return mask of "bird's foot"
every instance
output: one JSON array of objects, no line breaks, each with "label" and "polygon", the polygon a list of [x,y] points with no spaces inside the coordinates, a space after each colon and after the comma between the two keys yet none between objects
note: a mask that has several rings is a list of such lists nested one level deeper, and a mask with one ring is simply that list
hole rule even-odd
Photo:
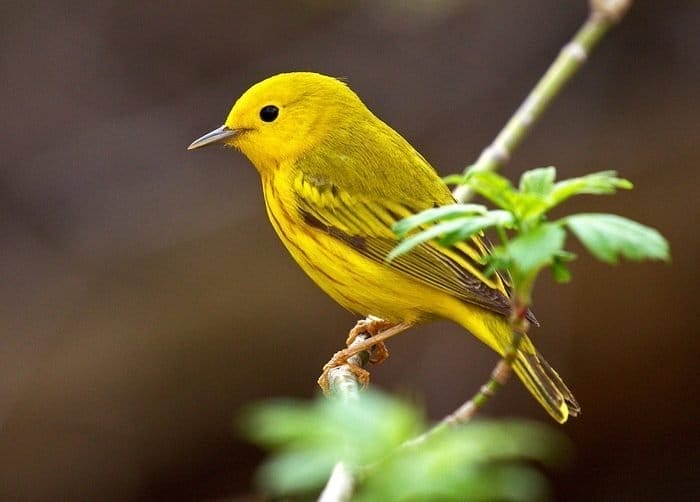
[{"label": "bird's foot", "polygon": [[[378,364],[389,358],[389,351],[383,341],[407,329],[411,325],[407,323],[395,324],[369,315],[367,319],[359,321],[350,332],[346,342],[347,348],[337,352],[324,367],[318,383],[326,396],[330,389],[329,375],[332,370],[340,366],[346,366],[356,377],[359,383],[365,388],[369,382],[369,372],[362,367],[365,361],[358,355],[367,350],[369,363]],[[357,338],[361,335],[369,335],[369,338]]]},{"label": "bird's foot", "polygon": [[[354,328],[350,331],[346,341],[346,345],[349,349],[360,334],[367,334],[370,338],[394,326],[395,324],[370,315],[365,319],[358,321]],[[384,342],[379,341],[370,349],[369,362],[373,364],[380,364],[389,357],[389,351]]]},{"label": "bird's foot", "polygon": [[346,340],[346,346],[349,347],[354,342],[358,335],[362,334],[366,334],[371,337],[374,336],[380,332],[393,326],[395,324],[371,315],[365,319],[359,320],[350,332]]}]

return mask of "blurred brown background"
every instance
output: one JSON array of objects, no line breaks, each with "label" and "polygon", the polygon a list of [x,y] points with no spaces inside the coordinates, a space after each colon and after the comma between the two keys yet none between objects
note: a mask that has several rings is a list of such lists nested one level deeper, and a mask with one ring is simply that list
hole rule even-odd
[{"label": "blurred brown background", "polygon": [[[346,78],[372,109],[410,139],[443,174],[459,171],[489,142],[586,15],[585,1],[349,1],[51,2],[0,2],[0,103],[3,152],[0,169],[0,500],[195,500],[244,496],[251,491],[252,472],[261,454],[237,439],[232,424],[241,404],[271,396],[312,396],[320,367],[339,346],[355,319],[328,300],[293,264],[266,220],[257,174],[242,156],[215,148],[190,154],[184,149],[194,138],[221,124],[233,100],[252,83],[282,70],[314,70]],[[565,177],[613,167],[635,182],[635,190],[615,197],[577,200],[568,209],[617,212],[659,228],[672,242],[673,265],[624,264],[612,269],[583,255],[574,265],[574,283],[561,287],[546,278],[539,284],[535,310],[543,326],[534,333],[539,348],[566,379],[583,405],[584,415],[563,427],[576,445],[577,461],[568,471],[554,475],[556,500],[686,499],[697,495],[698,442],[698,269],[700,66],[700,4],[691,1],[639,2],[603,44],[513,159],[505,174],[515,178],[526,168],[554,164]],[[496,357],[453,325],[439,323],[415,330],[391,343],[392,358],[372,372],[375,386],[418,397],[437,420],[478,388]],[[489,405],[485,415],[548,417],[516,382]]]}]

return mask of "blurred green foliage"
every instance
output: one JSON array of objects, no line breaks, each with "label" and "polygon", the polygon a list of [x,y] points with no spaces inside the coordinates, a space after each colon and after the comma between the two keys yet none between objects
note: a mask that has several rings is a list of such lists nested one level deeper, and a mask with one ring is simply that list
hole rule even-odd
[{"label": "blurred green foliage", "polygon": [[403,401],[372,391],[362,393],[357,399],[317,399],[311,402],[289,401],[272,401],[252,406],[245,411],[241,424],[246,437],[274,452],[258,472],[258,482],[265,492],[274,496],[288,495],[315,496],[327,480],[334,464],[341,461],[350,469],[358,483],[353,500],[533,500],[545,498],[548,492],[547,482],[537,464],[557,466],[568,458],[570,450],[568,441],[554,429],[534,422],[516,421],[478,421],[458,427],[447,427],[421,441],[405,443],[425,430],[426,420],[420,409]]}]

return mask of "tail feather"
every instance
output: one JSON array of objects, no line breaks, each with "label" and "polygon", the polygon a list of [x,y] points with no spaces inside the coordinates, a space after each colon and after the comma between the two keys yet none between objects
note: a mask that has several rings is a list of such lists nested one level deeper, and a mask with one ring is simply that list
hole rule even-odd
[{"label": "tail feather", "polygon": [[[542,357],[535,348],[530,339],[526,336],[521,342],[517,358],[513,364],[514,370],[526,387],[556,421],[563,423],[570,417],[578,415],[581,410],[579,405],[573,395],[556,372]],[[507,321],[503,317],[495,315],[486,315],[481,308],[453,299],[440,305],[444,309],[437,313],[443,317],[453,320],[475,335],[479,339],[501,355],[507,351],[511,340],[511,331]]]},{"label": "tail feather", "polygon": [[548,412],[552,417],[560,423],[565,423],[569,416],[576,416],[580,413],[581,408],[571,392],[556,372],[533,347],[530,341],[526,339],[523,348],[518,352],[518,356],[513,366],[514,370],[526,387]]}]

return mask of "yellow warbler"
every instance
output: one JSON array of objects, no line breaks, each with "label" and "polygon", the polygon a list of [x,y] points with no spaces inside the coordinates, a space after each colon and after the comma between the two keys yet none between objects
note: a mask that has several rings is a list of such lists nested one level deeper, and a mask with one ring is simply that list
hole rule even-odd
[{"label": "yellow warbler", "polygon": [[[377,316],[393,324],[413,325],[441,317],[458,323],[501,355],[508,347],[511,335],[507,319],[510,307],[506,285],[499,276],[485,276],[481,259],[487,249],[478,237],[449,249],[431,241],[388,263],[384,259],[398,242],[391,228],[396,221],[422,210],[456,202],[430,164],[398,133],[374,115],[346,84],[334,78],[314,73],[299,72],[276,75],[254,85],[236,101],[223,126],[192,142],[189,150],[219,142],[239,149],[251,161],[261,176],[268,217],[289,252],[311,279],[341,305],[358,314]],[[524,384],[555,420],[562,422],[581,411],[571,392],[526,337],[522,343],[513,368]]]}]

